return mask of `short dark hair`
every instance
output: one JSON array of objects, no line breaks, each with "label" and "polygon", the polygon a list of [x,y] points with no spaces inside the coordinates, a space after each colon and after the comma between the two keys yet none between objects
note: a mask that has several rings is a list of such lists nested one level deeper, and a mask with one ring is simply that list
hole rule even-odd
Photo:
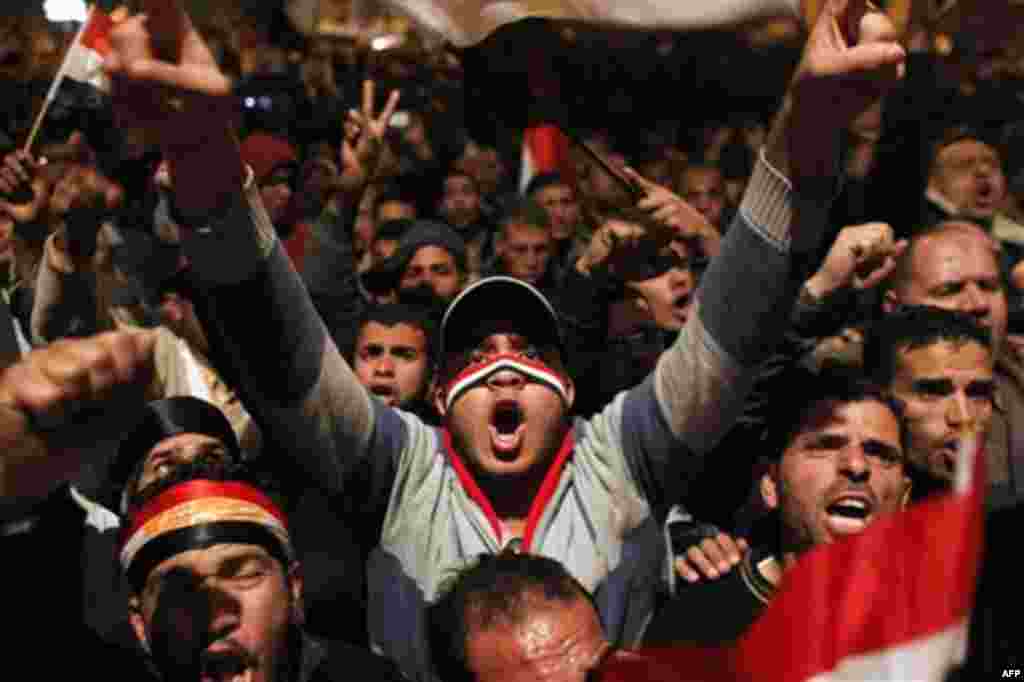
[{"label": "short dark hair", "polygon": [[902,306],[897,310],[875,321],[869,327],[864,349],[864,366],[878,385],[888,387],[895,377],[900,352],[927,347],[940,342],[950,342],[956,344],[974,342],[991,351],[991,338],[989,333],[970,316],[962,312],[946,310],[929,306]]},{"label": "short dark hair", "polygon": [[532,554],[504,551],[495,555],[480,555],[473,563],[442,585],[440,596],[428,609],[427,617],[431,650],[435,671],[447,682],[469,681],[473,679],[466,662],[466,644],[472,628],[487,628],[497,624],[516,624],[527,618],[532,598],[569,604],[580,598],[593,605],[592,595],[557,560]]},{"label": "short dark hair", "polygon": [[534,200],[530,198],[523,198],[517,201],[504,212],[498,223],[498,239],[506,239],[509,225],[529,225],[548,232],[551,227],[550,220],[546,211]]},{"label": "short dark hair", "polygon": [[384,186],[378,194],[374,197],[373,210],[374,219],[380,205],[387,202],[398,202],[412,205],[419,214],[419,197],[408,182],[393,181]]},{"label": "short dark hair", "polygon": [[928,160],[928,177],[933,173],[939,156],[945,148],[962,141],[971,140],[979,142],[992,148],[1002,157],[998,143],[982,131],[966,124],[957,124],[944,128],[932,144],[931,154]]},{"label": "short dark hair", "polygon": [[569,183],[565,181],[558,172],[546,172],[534,176],[527,185],[524,194],[530,198],[536,193],[550,186],[562,185],[569,186]]},{"label": "short dark hair", "polygon": [[871,401],[880,403],[891,410],[900,424],[900,444],[906,444],[906,432],[901,405],[891,398],[881,386],[865,378],[861,373],[845,368],[828,368],[815,373],[795,363],[786,367],[771,379],[771,386],[778,388],[774,393],[775,399],[765,402],[766,427],[763,436],[766,459],[778,461],[795,436],[805,427],[813,409],[824,403],[845,404]]},{"label": "short dark hair", "polygon": [[426,338],[426,351],[428,366],[432,367],[436,361],[437,335],[437,326],[431,311],[421,306],[399,303],[393,303],[367,307],[360,316],[357,328],[359,335],[367,324],[374,322],[386,327],[393,327],[403,323],[421,330]]},{"label": "short dark hair", "polygon": [[445,189],[444,185],[449,178],[456,177],[464,177],[469,179],[475,191],[479,194],[481,191],[476,177],[466,170],[461,167],[457,164],[451,164],[446,170],[442,176],[440,189],[443,196]]},{"label": "short dark hair", "polygon": [[400,219],[385,220],[378,225],[373,240],[374,242],[392,240],[397,242],[408,232],[415,223],[412,219],[398,218]]}]

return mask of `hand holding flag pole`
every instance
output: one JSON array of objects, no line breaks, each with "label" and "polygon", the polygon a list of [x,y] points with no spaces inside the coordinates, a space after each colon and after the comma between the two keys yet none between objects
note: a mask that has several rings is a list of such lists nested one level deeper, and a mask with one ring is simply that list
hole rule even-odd
[{"label": "hand holding flag pole", "polygon": [[22,149],[25,154],[29,153],[41,128],[50,107],[55,100],[59,88],[67,77],[82,82],[106,92],[109,84],[103,72],[103,60],[110,48],[109,37],[114,25],[114,19],[93,3],[89,9],[85,20],[75,35],[51,84],[49,90]]}]

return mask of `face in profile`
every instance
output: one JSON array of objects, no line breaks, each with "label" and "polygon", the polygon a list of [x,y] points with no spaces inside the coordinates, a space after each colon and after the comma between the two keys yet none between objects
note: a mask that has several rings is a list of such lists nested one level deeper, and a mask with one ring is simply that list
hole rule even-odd
[{"label": "face in profile", "polygon": [[767,507],[779,512],[784,551],[796,553],[860,532],[880,516],[903,508],[909,489],[909,479],[905,473],[898,417],[889,406],[873,399],[850,403],[822,402],[812,408],[780,458],[761,479],[761,496]]},{"label": "face in profile", "polygon": [[992,357],[989,349],[974,341],[940,341],[924,347],[903,349],[898,352],[896,370],[890,390],[893,396],[903,404],[909,439],[908,458],[915,467],[937,480],[950,482],[954,479],[956,455],[968,428],[975,428],[984,433],[992,417],[995,388]]},{"label": "face in profile", "polygon": [[153,654],[155,647],[180,647],[183,642],[168,642],[166,638],[187,638],[196,641],[199,650],[200,680],[223,682],[276,682],[287,659],[290,629],[301,623],[301,598],[302,584],[297,565],[287,570],[261,546],[245,544],[218,544],[208,548],[184,551],[165,560],[151,571],[140,594],[133,597],[131,603],[131,623],[140,642]]},{"label": "face in profile", "polygon": [[693,297],[696,287],[696,279],[689,262],[689,251],[683,242],[674,241],[662,251],[658,258],[662,265],[659,269],[665,268],[663,272],[653,277],[639,281],[627,282],[626,287],[633,294],[636,304],[659,330],[676,331],[683,327],[692,311]]}]

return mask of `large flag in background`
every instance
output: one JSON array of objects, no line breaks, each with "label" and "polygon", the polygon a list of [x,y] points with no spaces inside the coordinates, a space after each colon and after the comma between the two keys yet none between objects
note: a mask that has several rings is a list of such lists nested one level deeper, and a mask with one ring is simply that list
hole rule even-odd
[{"label": "large flag in background", "polygon": [[985,489],[983,456],[976,437],[962,450],[958,492],[929,500],[903,512],[876,521],[863,534],[813,550],[787,572],[782,587],[762,616],[735,646],[716,649],[684,648],[639,651],[616,657],[605,667],[604,682],[690,680],[705,682],[752,680],[763,682],[941,682],[951,667],[965,659],[969,619],[979,570],[983,523],[982,503]]},{"label": "large flag in background", "polygon": [[763,16],[797,16],[800,0],[412,0],[390,0],[393,4],[427,28],[439,34],[457,47],[467,47],[481,41],[500,26],[529,17],[591,21],[613,25],[684,30],[705,29],[733,25]]},{"label": "large flag in background", "polygon": [[104,59],[110,50],[109,36],[114,26],[113,20],[106,12],[94,5],[85,24],[67,52],[61,69],[58,73],[58,78],[62,75],[77,81],[84,82],[104,91],[109,91],[109,84],[102,67]]}]

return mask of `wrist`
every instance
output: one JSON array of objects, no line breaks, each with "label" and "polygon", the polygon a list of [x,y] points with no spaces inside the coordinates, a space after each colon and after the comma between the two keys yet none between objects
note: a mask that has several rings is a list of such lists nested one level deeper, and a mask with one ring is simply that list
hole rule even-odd
[{"label": "wrist", "polygon": [[829,278],[819,271],[805,282],[803,290],[814,303],[821,303],[842,287],[837,285]]}]

